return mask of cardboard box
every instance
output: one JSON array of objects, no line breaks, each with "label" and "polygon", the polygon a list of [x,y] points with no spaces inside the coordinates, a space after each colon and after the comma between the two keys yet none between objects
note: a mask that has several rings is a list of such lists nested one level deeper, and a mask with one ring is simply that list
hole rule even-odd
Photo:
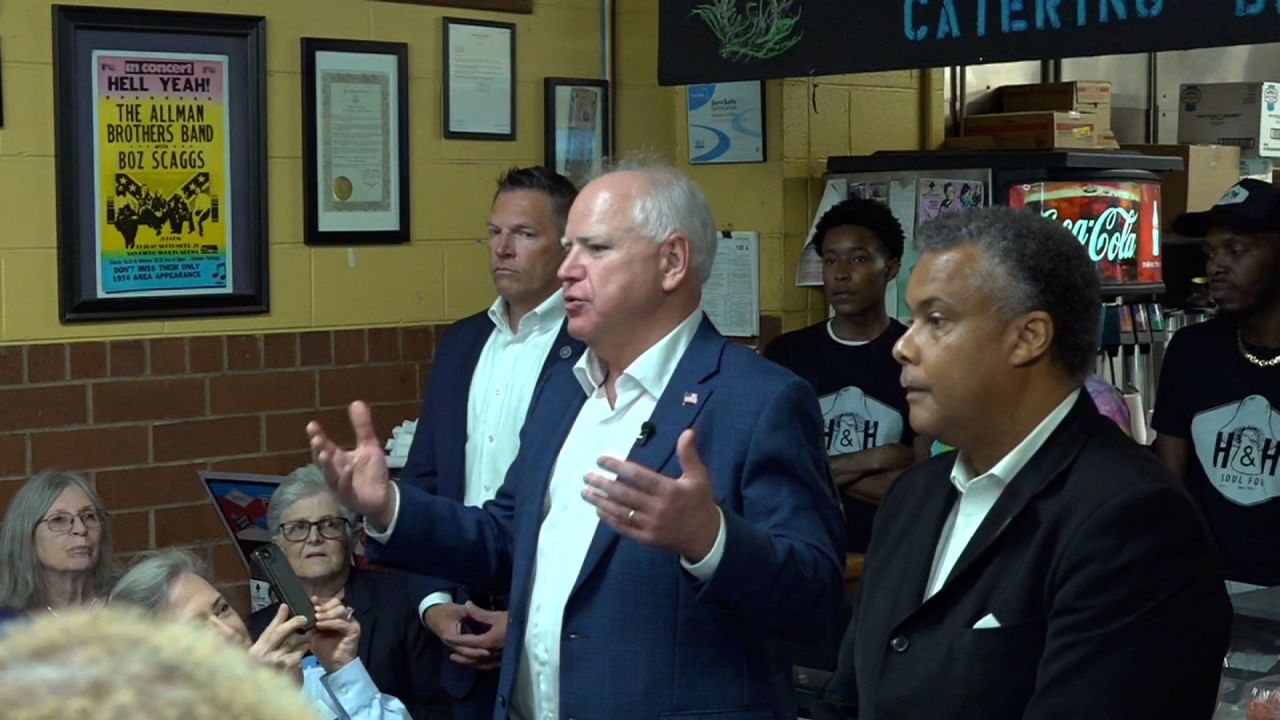
[{"label": "cardboard box", "polygon": [[1240,164],[1240,149],[1234,146],[1212,145],[1126,145],[1124,149],[1150,155],[1182,157],[1184,164],[1184,171],[1162,173],[1161,228],[1171,228],[1174,218],[1185,212],[1197,212],[1206,210],[1213,206],[1238,179]]},{"label": "cardboard box", "polygon": [[985,136],[994,138],[993,147],[1006,149],[1020,148],[1031,149],[1096,149],[1097,141],[1093,120],[1087,116],[1072,112],[1041,111],[1036,112],[1003,113],[968,116],[965,121],[964,136],[968,138]]},{"label": "cardboard box", "polygon": [[1099,106],[1111,107],[1112,83],[1105,81],[1070,81],[1066,82],[1002,86],[1000,90],[1001,106],[1005,112],[1021,112],[1046,110],[1069,111],[1077,111],[1095,109]]},{"label": "cardboard box", "polygon": [[1280,157],[1280,84],[1269,82],[1240,83],[1186,84],[1181,86],[1178,139],[1181,144],[1204,144],[1233,145],[1242,147],[1242,157]]},{"label": "cardboard box", "polygon": [[1239,167],[1239,175],[1240,179],[1250,178],[1266,182],[1271,182],[1274,171],[1274,164],[1272,160],[1268,158],[1242,158]]}]

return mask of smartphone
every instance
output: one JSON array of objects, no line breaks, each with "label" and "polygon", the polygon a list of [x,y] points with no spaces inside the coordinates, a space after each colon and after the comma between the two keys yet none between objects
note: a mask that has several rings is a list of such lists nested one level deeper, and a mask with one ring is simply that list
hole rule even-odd
[{"label": "smartphone", "polygon": [[293,570],[282,550],[274,544],[268,543],[254,550],[250,557],[255,568],[270,585],[276,597],[290,608],[291,614],[295,616],[304,616],[307,620],[305,629],[310,630],[315,624],[315,609],[310,597]]}]

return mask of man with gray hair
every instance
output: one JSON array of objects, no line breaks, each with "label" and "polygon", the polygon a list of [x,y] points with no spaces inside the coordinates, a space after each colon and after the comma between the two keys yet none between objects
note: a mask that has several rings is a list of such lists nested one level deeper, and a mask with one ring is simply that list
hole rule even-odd
[{"label": "man with gray hair", "polygon": [[994,207],[946,216],[922,226],[915,240],[922,255],[906,290],[913,324],[895,346],[914,428],[957,448],[910,471],[896,482],[880,508],[868,552],[858,608],[843,643],[839,667],[818,717],[871,719],[1162,718],[1207,719],[1212,715],[1231,622],[1222,571],[1194,508],[1159,462],[1098,413],[1081,386],[1094,361],[1101,296],[1097,272],[1079,243],[1059,225],[1029,213]]},{"label": "man with gray hair", "polygon": [[345,502],[365,515],[378,559],[510,595],[509,641],[503,656],[495,718],[650,720],[671,716],[762,720],[795,716],[788,642],[813,642],[832,635],[842,599],[843,531],[820,440],[821,422],[816,397],[808,384],[743,347],[727,343],[700,311],[701,289],[709,274],[717,237],[706,197],[694,183],[668,167],[636,166],[607,173],[583,188],[571,209],[566,234],[568,254],[560,269],[570,333],[588,346],[575,366],[551,373],[536,392],[517,456],[496,498],[477,509],[390,482],[366,405],[352,403],[357,448],[338,449],[315,422],[308,426],[314,454]]}]

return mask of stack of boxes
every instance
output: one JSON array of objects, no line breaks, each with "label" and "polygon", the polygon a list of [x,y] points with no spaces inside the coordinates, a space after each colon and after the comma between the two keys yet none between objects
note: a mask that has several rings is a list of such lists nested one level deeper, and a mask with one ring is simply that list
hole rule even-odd
[{"label": "stack of boxes", "polygon": [[1067,82],[1006,86],[998,90],[999,113],[972,115],[966,117],[962,137],[948,140],[948,148],[975,150],[986,149],[1113,149],[1118,147],[1111,126],[1111,83],[1103,81],[1071,81]]},{"label": "stack of boxes", "polygon": [[1240,176],[1272,182],[1273,158],[1280,158],[1280,83],[1264,82],[1243,82],[1239,83],[1190,84],[1181,86],[1178,132],[1178,143],[1227,145],[1239,147],[1241,152]]}]

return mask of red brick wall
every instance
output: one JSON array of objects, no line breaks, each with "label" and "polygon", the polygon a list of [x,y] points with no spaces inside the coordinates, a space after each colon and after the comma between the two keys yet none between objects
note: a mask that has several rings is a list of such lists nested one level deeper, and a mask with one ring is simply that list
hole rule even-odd
[{"label": "red brick wall", "polygon": [[186,545],[209,560],[219,583],[243,612],[248,606],[246,574],[195,473],[202,469],[283,474],[308,461],[305,423],[317,418],[342,443],[352,442],[344,407],[355,398],[371,402],[379,437],[388,437],[392,427],[417,416],[424,380],[433,356],[436,326],[414,327],[13,346],[0,348],[0,513],[27,477],[50,466],[82,473],[94,483],[110,511],[116,547],[123,558],[144,549]]}]

